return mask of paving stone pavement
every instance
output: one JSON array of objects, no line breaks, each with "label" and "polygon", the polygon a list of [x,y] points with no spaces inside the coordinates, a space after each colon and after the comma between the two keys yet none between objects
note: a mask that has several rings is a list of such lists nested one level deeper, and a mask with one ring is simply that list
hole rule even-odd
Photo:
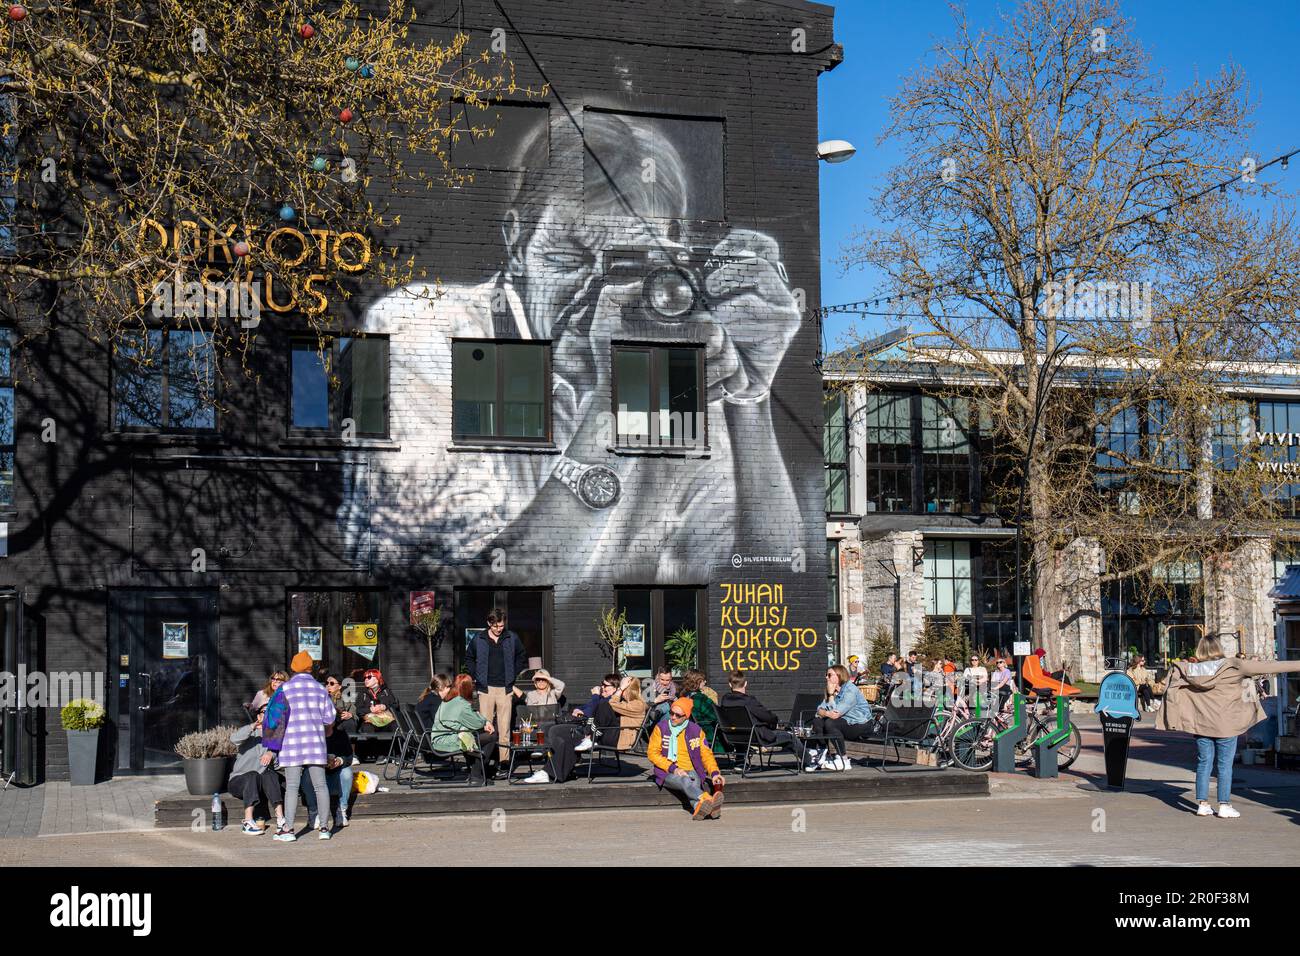
[{"label": "paving stone pavement", "polygon": [[183,775],[171,775],[116,778],[93,786],[72,786],[68,781],[57,781],[30,788],[10,786],[0,794],[0,838],[17,838],[69,834],[148,829],[153,828],[153,806],[156,799],[184,788]]}]

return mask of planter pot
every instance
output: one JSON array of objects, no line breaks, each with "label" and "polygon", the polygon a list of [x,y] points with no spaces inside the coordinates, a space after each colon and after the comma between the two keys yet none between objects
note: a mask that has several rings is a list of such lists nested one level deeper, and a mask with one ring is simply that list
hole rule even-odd
[{"label": "planter pot", "polygon": [[74,786],[93,786],[96,782],[99,730],[67,730],[68,752],[71,783]]},{"label": "planter pot", "polygon": [[194,759],[183,759],[183,767],[188,793],[197,796],[210,796],[215,792],[224,792],[228,783],[230,770],[233,765],[233,758],[226,757]]}]

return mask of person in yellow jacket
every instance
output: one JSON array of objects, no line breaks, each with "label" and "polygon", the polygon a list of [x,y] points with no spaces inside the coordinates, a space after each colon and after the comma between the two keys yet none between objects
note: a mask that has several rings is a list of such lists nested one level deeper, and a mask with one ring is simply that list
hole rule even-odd
[{"label": "person in yellow jacket", "polygon": [[[720,819],[723,796],[722,789],[725,782],[701,727],[690,719],[694,703],[690,697],[679,697],[672,702],[668,717],[657,724],[648,744],[647,754],[655,769],[655,781],[658,786],[686,796],[694,820]],[[706,791],[706,781],[712,792]]]}]

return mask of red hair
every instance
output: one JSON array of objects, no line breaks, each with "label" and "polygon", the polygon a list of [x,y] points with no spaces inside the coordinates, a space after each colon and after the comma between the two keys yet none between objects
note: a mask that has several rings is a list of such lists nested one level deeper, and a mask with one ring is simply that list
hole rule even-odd
[{"label": "red hair", "polygon": [[460,674],[456,676],[453,686],[454,691],[466,701],[472,701],[474,692],[474,682],[472,677],[467,674]]}]

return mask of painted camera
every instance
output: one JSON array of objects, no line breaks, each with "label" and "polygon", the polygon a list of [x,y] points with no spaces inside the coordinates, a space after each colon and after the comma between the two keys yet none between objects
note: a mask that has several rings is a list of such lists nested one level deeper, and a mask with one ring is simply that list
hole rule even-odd
[{"label": "painted camera", "polygon": [[753,256],[727,256],[714,254],[711,247],[666,245],[611,250],[607,257],[606,282],[622,284],[641,279],[641,303],[647,313],[662,320],[681,321],[694,312],[708,308],[710,300],[706,290],[706,279],[709,274],[729,263],[750,261]]}]

